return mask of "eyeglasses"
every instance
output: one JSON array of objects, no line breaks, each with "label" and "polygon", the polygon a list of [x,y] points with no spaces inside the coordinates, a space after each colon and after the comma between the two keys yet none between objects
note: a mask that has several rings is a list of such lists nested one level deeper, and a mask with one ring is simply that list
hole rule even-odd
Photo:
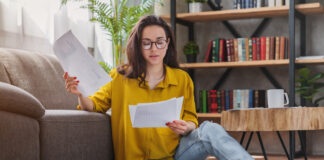
[{"label": "eyeglasses", "polygon": [[157,41],[153,42],[152,41],[147,39],[143,39],[142,42],[142,46],[144,50],[148,50],[152,48],[152,43],[155,43],[156,48],[160,49],[164,49],[165,48],[167,44],[167,40],[163,39],[158,39]]}]

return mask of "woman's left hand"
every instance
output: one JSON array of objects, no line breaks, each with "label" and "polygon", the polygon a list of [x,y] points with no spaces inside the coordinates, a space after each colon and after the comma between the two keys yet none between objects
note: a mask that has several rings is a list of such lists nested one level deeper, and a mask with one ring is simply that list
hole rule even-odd
[{"label": "woman's left hand", "polygon": [[165,124],[176,133],[182,135],[186,135],[191,131],[195,129],[196,127],[195,123],[194,123],[190,121],[178,120],[174,120],[173,122],[169,122]]}]

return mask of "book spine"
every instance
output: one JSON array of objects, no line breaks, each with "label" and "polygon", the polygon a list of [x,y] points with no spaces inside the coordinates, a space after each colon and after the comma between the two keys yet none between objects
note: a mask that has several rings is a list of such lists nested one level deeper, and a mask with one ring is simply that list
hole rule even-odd
[{"label": "book spine", "polygon": [[237,54],[239,54],[238,51],[239,53],[238,48],[238,38],[235,38],[234,41],[234,54],[233,61],[239,61],[238,57],[240,56]]},{"label": "book spine", "polygon": [[228,109],[233,109],[234,105],[233,107],[234,104],[233,103],[234,100],[233,95],[233,90],[229,90],[229,100],[230,108]]},{"label": "book spine", "polygon": [[237,9],[241,9],[242,8],[241,5],[241,1],[243,0],[237,0]]},{"label": "book spine", "polygon": [[257,54],[257,60],[261,60],[261,41],[259,37],[256,38]]},{"label": "book spine", "polygon": [[285,0],[285,5],[288,6],[290,5],[290,0]]},{"label": "book spine", "polygon": [[270,48],[269,59],[272,60],[276,58],[274,58],[275,52],[275,38],[274,37],[270,37]]},{"label": "book spine", "polygon": [[234,48],[234,41],[232,38],[230,41],[230,52],[231,62],[235,61],[235,54],[234,51],[235,53]]},{"label": "book spine", "polygon": [[286,41],[284,36],[281,36],[280,39],[280,59],[284,59],[285,57],[285,43]]},{"label": "book spine", "polygon": [[215,58],[215,62],[219,62],[219,38],[217,38],[216,40],[215,38],[216,45],[215,52],[215,56],[214,54]]},{"label": "book spine", "polygon": [[249,3],[248,8],[253,8],[253,0],[249,0]]},{"label": "book spine", "polygon": [[237,9],[237,0],[233,0],[233,7],[234,5],[233,9]]},{"label": "book spine", "polygon": [[242,53],[241,58],[242,61],[246,61],[246,51],[245,42],[245,38],[241,38],[241,42],[242,46],[241,45],[242,49]]},{"label": "book spine", "polygon": [[242,96],[241,95],[241,90],[236,90],[237,106],[237,109],[241,109],[241,103],[242,105],[241,100]]},{"label": "book spine", "polygon": [[279,60],[280,58],[280,38],[278,37],[276,37],[276,41],[275,39],[276,43],[275,48],[275,60]]},{"label": "book spine", "polygon": [[224,50],[224,41],[225,40],[221,39],[219,41],[219,62],[224,62],[225,60],[224,61],[225,58],[224,53],[225,55]]},{"label": "book spine", "polygon": [[225,110],[229,110],[230,108],[230,97],[229,92],[231,91],[227,90],[225,92]]},{"label": "book spine", "polygon": [[222,112],[221,97],[221,91],[219,90],[217,90],[217,104],[218,108],[217,106],[217,112],[220,113]]},{"label": "book spine", "polygon": [[275,5],[278,6],[282,6],[283,4],[283,0],[276,0]]},{"label": "book spine", "polygon": [[252,61],[253,59],[253,51],[252,40],[253,39],[249,38],[249,43],[248,41],[249,47],[249,61]]},{"label": "book spine", "polygon": [[204,62],[210,62],[210,54],[212,46],[212,41],[210,40],[208,44],[208,47],[205,55]]},{"label": "book spine", "polygon": [[202,113],[207,113],[207,94],[206,90],[202,90]]},{"label": "book spine", "polygon": [[216,42],[214,39],[212,42],[213,46],[212,47],[212,62],[216,62],[216,56],[215,58],[216,52],[215,54],[216,50]]},{"label": "book spine", "polygon": [[257,0],[257,4],[256,8],[261,8],[261,3],[262,5],[261,0]]},{"label": "book spine", "polygon": [[266,37],[266,60],[269,60],[270,58],[269,59],[270,55],[270,37]]},{"label": "book spine", "polygon": [[230,40],[228,39],[224,40],[226,41],[226,45],[227,55],[227,61],[230,62],[231,60],[231,49]]},{"label": "book spine", "polygon": [[268,0],[268,6],[270,7],[274,7],[275,5],[275,0]]},{"label": "book spine", "polygon": [[289,50],[289,40],[287,36],[286,38],[286,39],[285,43],[286,41],[285,46],[285,59],[288,59],[290,57],[288,56]]},{"label": "book spine", "polygon": [[253,37],[252,40],[252,44],[253,50],[252,55],[253,61],[256,61],[257,59],[257,45],[256,41],[257,41],[255,37]]},{"label": "book spine", "polygon": [[260,39],[261,41],[261,45],[260,43],[261,47],[261,60],[266,60],[266,37],[261,37]]},{"label": "book spine", "polygon": [[256,106],[257,107],[259,107],[259,92],[260,91],[256,90],[254,92],[254,105],[253,103],[255,109]]},{"label": "book spine", "polygon": [[265,90],[259,90],[259,106],[262,107],[266,108],[265,101]]},{"label": "book spine", "polygon": [[242,53],[243,55],[242,51],[242,47],[243,49],[242,44],[241,38],[239,38],[237,39],[238,45],[238,60],[236,61],[243,61],[242,58]]},{"label": "book spine", "polygon": [[249,58],[249,38],[245,38],[245,60],[247,61],[251,60]]},{"label": "book spine", "polygon": [[253,108],[253,91],[251,88],[249,91],[249,99],[248,108]]},{"label": "book spine", "polygon": [[245,0],[245,8],[250,8],[249,5],[249,1],[251,0]]},{"label": "book spine", "polygon": [[237,109],[237,90],[233,90],[233,109]]},{"label": "book spine", "polygon": [[221,111],[225,111],[226,109],[225,110],[226,106],[225,97],[226,99],[225,94],[226,91],[224,90],[219,91],[221,92]]}]

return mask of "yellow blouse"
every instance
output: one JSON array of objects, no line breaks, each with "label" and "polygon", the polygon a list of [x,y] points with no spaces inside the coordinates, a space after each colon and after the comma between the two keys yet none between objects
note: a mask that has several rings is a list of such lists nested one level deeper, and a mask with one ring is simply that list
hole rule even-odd
[{"label": "yellow blouse", "polygon": [[139,86],[139,80],[127,78],[124,76],[118,73],[116,69],[111,72],[110,74],[113,80],[102,87],[93,95],[88,97],[94,102],[94,111],[105,113],[110,107],[112,113],[111,117],[112,135],[115,158],[117,160],[135,160],[158,159],[163,159],[172,160],[181,137],[170,129],[166,127],[160,128],[132,128],[128,106],[140,103],[145,103],[161,101],[171,99],[171,98],[184,96],[184,97],[181,115],[181,119],[187,121],[191,121],[198,125],[194,99],[194,89],[192,81],[188,74],[184,71],[166,66],[166,72],[165,78],[153,89],[150,89],[147,83]]}]

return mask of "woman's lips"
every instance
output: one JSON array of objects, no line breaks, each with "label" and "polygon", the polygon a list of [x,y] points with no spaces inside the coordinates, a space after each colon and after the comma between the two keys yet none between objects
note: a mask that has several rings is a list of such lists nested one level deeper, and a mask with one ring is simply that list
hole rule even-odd
[{"label": "woman's lips", "polygon": [[150,55],[149,57],[154,60],[158,58],[160,56],[156,55]]}]

